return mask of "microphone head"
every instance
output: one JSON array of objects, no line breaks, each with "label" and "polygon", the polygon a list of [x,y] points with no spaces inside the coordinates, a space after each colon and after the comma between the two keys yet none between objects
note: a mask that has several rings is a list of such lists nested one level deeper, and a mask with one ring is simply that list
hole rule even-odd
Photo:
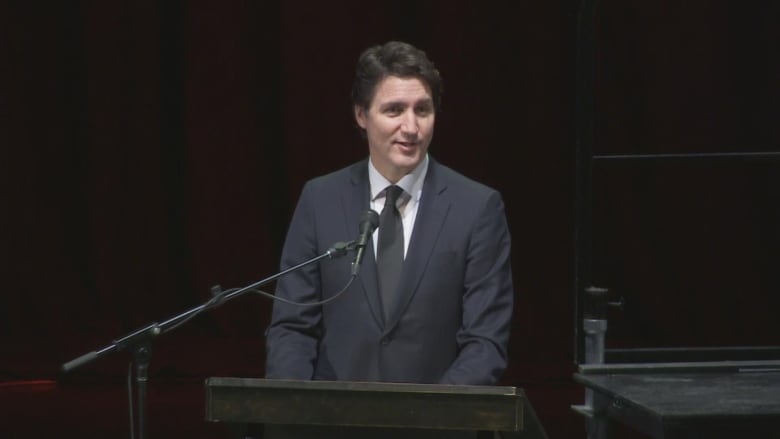
[{"label": "microphone head", "polygon": [[379,224],[379,215],[373,210],[369,209],[362,214],[360,219],[359,230],[360,234],[356,246],[359,250],[366,246],[371,235],[378,226]]},{"label": "microphone head", "polygon": [[379,216],[377,212],[371,209],[370,209],[361,214],[360,225],[360,233],[372,233],[379,225]]}]

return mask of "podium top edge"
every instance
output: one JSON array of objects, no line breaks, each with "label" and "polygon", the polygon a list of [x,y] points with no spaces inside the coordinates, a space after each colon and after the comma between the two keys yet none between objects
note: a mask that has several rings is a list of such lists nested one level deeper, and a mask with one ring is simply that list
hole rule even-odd
[{"label": "podium top edge", "polygon": [[403,383],[343,381],[297,380],[285,380],[254,378],[222,377],[211,377],[206,379],[206,387],[248,387],[272,389],[325,390],[331,391],[338,390],[350,391],[422,393],[437,394],[464,394],[506,396],[524,396],[522,389],[510,386],[460,385]]}]

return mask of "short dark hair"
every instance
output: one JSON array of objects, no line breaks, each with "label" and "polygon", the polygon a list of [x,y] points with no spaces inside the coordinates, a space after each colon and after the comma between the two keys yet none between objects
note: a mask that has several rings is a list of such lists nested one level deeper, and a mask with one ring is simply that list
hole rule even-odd
[{"label": "short dark hair", "polygon": [[407,43],[398,41],[391,41],[384,44],[371,47],[365,50],[358,59],[351,95],[353,105],[368,109],[374,96],[377,85],[388,76],[396,76],[402,78],[417,78],[430,90],[435,112],[439,110],[441,102],[442,84],[439,72],[428,58],[425,52]]}]

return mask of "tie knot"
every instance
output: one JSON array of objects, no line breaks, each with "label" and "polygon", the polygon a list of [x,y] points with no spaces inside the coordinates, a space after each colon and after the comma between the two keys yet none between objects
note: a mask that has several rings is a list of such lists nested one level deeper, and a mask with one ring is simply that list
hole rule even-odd
[{"label": "tie knot", "polygon": [[390,185],[386,190],[386,195],[385,206],[395,206],[399,197],[403,193],[403,189],[396,185]]}]

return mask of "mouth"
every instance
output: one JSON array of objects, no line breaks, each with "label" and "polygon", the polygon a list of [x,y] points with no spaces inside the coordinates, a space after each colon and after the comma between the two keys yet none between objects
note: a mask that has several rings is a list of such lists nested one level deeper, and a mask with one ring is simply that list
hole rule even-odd
[{"label": "mouth", "polygon": [[417,147],[419,143],[420,142],[412,141],[395,141],[394,143],[404,149],[412,149]]}]

